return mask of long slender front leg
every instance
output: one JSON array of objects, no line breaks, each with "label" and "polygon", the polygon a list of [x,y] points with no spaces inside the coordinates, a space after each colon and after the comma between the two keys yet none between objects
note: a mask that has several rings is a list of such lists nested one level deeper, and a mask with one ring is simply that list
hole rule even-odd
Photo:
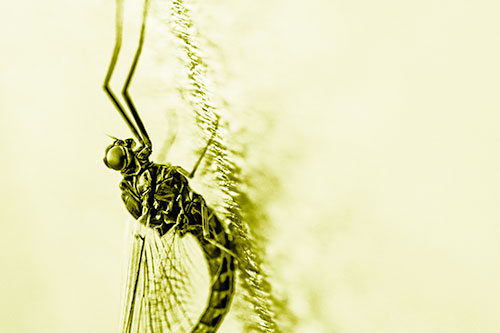
[{"label": "long slender front leg", "polygon": [[123,31],[123,13],[124,9],[122,0],[116,0],[116,9],[115,28],[116,32],[115,37],[115,44],[113,52],[106,76],[104,81],[103,88],[106,93],[126,123],[136,139],[142,144],[143,140],[132,122],[128,116],[125,110],[110,87],[110,81],[115,68],[121,47]]},{"label": "long slender front leg", "polygon": [[122,90],[122,94],[135,120],[144,139],[144,144],[152,150],[152,143],[141,119],[130,95],[128,89],[130,85],[139,59],[141,54],[144,42],[145,36],[146,19],[147,17],[149,4],[149,0],[145,0],[144,5],[142,21],[139,42],[136,52],[127,77]]}]

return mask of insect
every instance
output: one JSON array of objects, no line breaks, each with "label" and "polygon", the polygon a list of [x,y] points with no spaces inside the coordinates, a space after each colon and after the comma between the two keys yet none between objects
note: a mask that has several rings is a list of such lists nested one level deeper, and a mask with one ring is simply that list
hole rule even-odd
[{"label": "insect", "polygon": [[[151,140],[129,93],[129,88],[140,57],[144,41],[149,0],[145,0],[138,46],[122,90],[123,97],[132,119],[109,85],[120,52],[123,32],[123,0],[116,0],[116,32],[114,49],[104,83],[104,90],[131,131],[135,139],[117,139],[105,149],[104,162],[108,168],[119,171],[123,177],[120,183],[121,196],[126,208],[137,222],[129,273],[122,326],[123,332],[151,331],[198,332],[216,332],[229,310],[234,293],[236,261],[232,248],[232,237],[214,212],[207,204],[202,196],[191,189],[188,180],[193,177],[213,138],[216,128],[192,170],[188,173],[183,167],[155,163],[149,160],[153,149]],[[190,290],[201,288],[193,284],[193,277],[199,266],[188,257],[182,259],[185,266],[176,267],[173,256],[188,256],[188,252],[198,244],[208,269],[208,300],[198,314],[190,310],[188,302]]]}]

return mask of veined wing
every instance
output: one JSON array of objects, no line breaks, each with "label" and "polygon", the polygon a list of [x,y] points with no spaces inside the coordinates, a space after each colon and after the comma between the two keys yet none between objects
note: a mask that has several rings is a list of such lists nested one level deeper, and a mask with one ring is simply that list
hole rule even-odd
[{"label": "veined wing", "polygon": [[207,304],[210,288],[210,281],[207,264],[200,246],[196,238],[189,233],[181,237],[178,231],[175,227],[162,237],[154,230],[137,222],[133,222],[133,236],[128,271],[128,276],[125,286],[122,319],[122,332],[190,332],[196,325]]}]

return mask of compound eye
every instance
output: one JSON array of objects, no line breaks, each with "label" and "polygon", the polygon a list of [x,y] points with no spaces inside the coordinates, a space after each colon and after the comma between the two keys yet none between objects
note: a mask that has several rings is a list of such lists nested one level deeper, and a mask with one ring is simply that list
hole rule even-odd
[{"label": "compound eye", "polygon": [[109,168],[120,171],[124,169],[127,165],[127,154],[124,148],[120,146],[114,146],[108,150],[104,158],[104,162],[108,168]]}]

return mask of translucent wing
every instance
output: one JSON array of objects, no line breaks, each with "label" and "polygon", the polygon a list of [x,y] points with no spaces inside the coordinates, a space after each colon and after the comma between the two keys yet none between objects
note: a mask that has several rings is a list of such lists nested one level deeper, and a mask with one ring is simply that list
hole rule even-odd
[{"label": "translucent wing", "polygon": [[189,233],[181,237],[178,231],[175,227],[162,237],[153,229],[145,227],[137,222],[133,222],[133,236],[128,271],[128,277],[125,285],[124,302],[122,317],[122,332],[191,332],[207,304],[210,286],[207,264],[200,246],[196,238]]}]

